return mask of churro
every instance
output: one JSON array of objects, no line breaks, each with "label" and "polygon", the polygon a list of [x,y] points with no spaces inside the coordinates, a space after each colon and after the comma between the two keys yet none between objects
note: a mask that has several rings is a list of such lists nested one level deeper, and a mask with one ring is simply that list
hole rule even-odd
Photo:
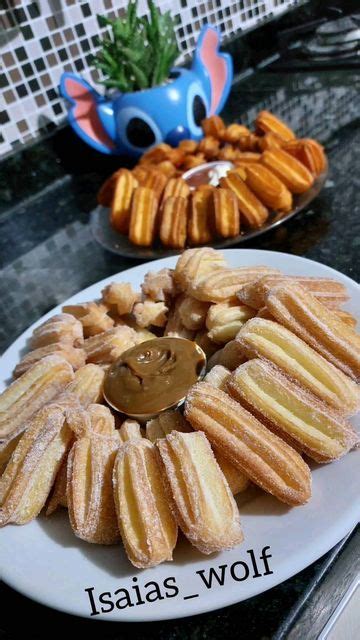
[{"label": "churro", "polygon": [[113,497],[112,480],[112,471],[116,453],[120,444],[119,432],[114,429],[114,419],[107,407],[97,404],[88,406],[90,425],[83,435],[76,440],[72,447],[68,457],[67,470],[67,499],[70,523],[76,536],[91,543],[102,544],[115,544],[119,538]]},{"label": "churro", "polygon": [[243,473],[262,488],[287,504],[296,505],[305,503],[311,496],[311,476],[309,468],[298,453],[261,423],[250,413],[223,391],[202,381],[193,386],[188,395],[185,406],[185,415],[195,429],[204,432],[212,443]]},{"label": "churro", "polygon": [[21,426],[25,426],[28,420],[40,409],[55,398],[74,377],[73,369],[67,361],[55,354],[44,358],[36,363],[31,367],[0,394],[0,439],[5,438],[13,433]]},{"label": "churro", "polygon": [[109,329],[114,325],[114,321],[108,314],[108,307],[103,304],[95,302],[86,302],[73,305],[66,305],[63,307],[63,311],[77,319],[81,323],[84,337],[87,338],[103,332]]},{"label": "churro", "polygon": [[360,380],[360,337],[357,333],[320,302],[309,292],[300,286],[291,284],[286,286],[279,285],[270,290],[266,297],[266,305],[276,320],[292,331],[306,342],[322,355],[345,373],[356,381]]},{"label": "churro", "polygon": [[293,156],[289,154],[283,149],[273,149],[264,151],[261,157],[261,162],[284,183],[291,193],[300,194],[308,190],[312,185],[314,181],[314,176],[306,167]]},{"label": "churro", "polygon": [[135,330],[125,325],[121,325],[89,338],[84,343],[84,348],[86,355],[87,363],[103,364],[107,364],[116,360],[121,354],[121,353],[137,343],[137,336]]},{"label": "churro", "polygon": [[240,330],[236,338],[249,358],[259,357],[264,358],[281,368],[288,376],[297,381],[324,401],[342,413],[351,415],[357,412],[360,406],[360,390],[357,384],[315,351],[293,333],[281,325],[273,321],[260,318],[255,318],[248,322]]},{"label": "churro", "polygon": [[238,203],[237,199],[234,193],[228,189],[218,188],[213,192],[214,204],[215,228],[217,234],[223,237],[234,237],[240,233],[240,217]]},{"label": "churro", "polygon": [[115,462],[113,476],[114,496],[119,528],[126,552],[133,565],[140,568],[146,568],[155,566],[164,561],[172,559],[172,554],[177,538],[177,526],[172,513],[161,476],[159,460],[155,446],[146,439],[135,439],[127,442],[119,448]]},{"label": "churro", "polygon": [[271,171],[261,163],[253,163],[244,166],[244,170],[245,176],[244,180],[247,186],[264,205],[270,209],[283,213],[290,212],[293,203],[292,194],[283,182]]},{"label": "churro", "polygon": [[[44,506],[60,466],[73,437],[72,431],[67,420],[67,412],[70,402],[69,397],[64,405],[55,403],[47,405],[37,412],[30,422],[25,432],[19,441],[10,459],[0,480],[0,526],[10,523],[24,524],[36,517]],[[72,400],[76,406],[76,397]]]},{"label": "churro", "polygon": [[114,306],[118,315],[121,316],[131,313],[134,305],[140,298],[139,293],[134,291],[130,283],[122,282],[118,283],[114,282],[105,287],[102,291],[102,299],[105,304],[109,306]]},{"label": "churro", "polygon": [[207,186],[207,188],[199,189],[194,192],[191,197],[190,206],[188,225],[188,239],[191,244],[195,245],[204,244],[212,240],[213,233],[214,209],[213,192],[214,188]]},{"label": "churro", "polygon": [[236,295],[241,288],[247,283],[257,279],[263,275],[277,272],[269,267],[259,265],[252,267],[242,267],[231,269],[229,268],[219,269],[199,279],[196,279],[188,288],[188,292],[194,297],[199,300],[210,302],[222,302],[236,299]]},{"label": "churro", "polygon": [[155,192],[147,187],[140,186],[136,189],[133,196],[131,210],[129,232],[129,239],[134,244],[142,246],[150,246],[153,242],[156,230],[156,222],[158,207],[158,201]]},{"label": "churro", "polygon": [[54,343],[46,346],[38,348],[26,354],[25,355],[16,366],[13,372],[13,377],[17,378],[24,374],[29,368],[45,357],[52,355],[56,355],[67,361],[72,367],[74,371],[85,365],[85,354],[83,348],[75,348],[68,344],[64,343]]},{"label": "churro", "polygon": [[163,439],[157,440],[157,445],[164,468],[164,476],[168,484],[168,491],[174,502],[176,519],[183,532],[193,545],[206,554],[230,548],[242,542],[243,536],[237,507],[227,482],[214,456],[209,443],[203,433],[182,433],[174,431]]},{"label": "churro", "polygon": [[111,207],[110,220],[113,227],[120,233],[128,233],[129,229],[131,204],[132,198],[135,190],[139,184],[133,173],[124,168],[117,172],[112,201],[111,202]]},{"label": "churro", "polygon": [[269,132],[276,134],[277,136],[286,141],[290,140],[295,139],[295,135],[293,131],[281,120],[270,112],[263,110],[258,115],[255,121],[257,131],[261,134],[265,134]]},{"label": "churro", "polygon": [[180,197],[173,197],[171,196],[166,198],[163,205],[159,233],[161,242],[165,246],[176,249],[181,249],[185,246],[187,234],[188,214],[188,204],[187,199]]},{"label": "churro", "polygon": [[144,278],[144,281],[141,286],[142,291],[145,296],[157,302],[167,302],[172,300],[177,295],[178,291],[177,285],[174,278],[174,270],[165,268],[155,272],[151,271],[146,274]]},{"label": "churro", "polygon": [[309,391],[284,374],[280,368],[264,360],[254,359],[239,366],[228,381],[228,389],[235,398],[245,402],[255,414],[265,419],[270,428],[273,426],[275,431],[290,437],[297,442],[302,451],[306,452],[310,457],[319,462],[327,462],[341,457],[358,443],[358,436],[350,424],[343,416]]},{"label": "churro", "polygon": [[269,211],[260,200],[246,185],[243,179],[237,171],[230,171],[225,177],[220,180],[220,186],[233,192],[236,197],[238,202],[238,206],[241,216],[245,223],[251,227],[258,227],[262,226],[269,216]]},{"label": "churro", "polygon": [[180,320],[185,328],[191,330],[196,331],[205,326],[205,322],[210,304],[195,299],[190,296],[183,296],[180,300],[177,310]]},{"label": "churro", "polygon": [[186,291],[197,283],[197,281],[216,270],[222,269],[227,265],[224,256],[220,252],[208,247],[189,249],[183,252],[177,261],[174,274],[174,278],[178,285],[179,289]]},{"label": "churro", "polygon": [[330,308],[336,308],[348,300],[349,296],[346,287],[341,283],[335,280],[328,278],[321,278],[297,276],[288,276],[281,273],[276,274],[265,275],[241,288],[237,295],[240,301],[256,309],[260,309],[265,306],[266,296],[272,287],[279,285],[298,284],[311,293],[326,306]]},{"label": "churro", "polygon": [[133,312],[137,325],[142,328],[145,328],[152,325],[159,327],[164,327],[167,322],[167,315],[168,309],[164,302],[156,302],[150,299],[147,299],[143,302],[139,302],[135,304]]},{"label": "churro", "polygon": [[210,306],[206,318],[206,326],[208,330],[209,338],[213,341],[220,344],[224,344],[234,339],[241,327],[251,318],[255,315],[255,311],[249,307],[235,302],[226,302]]},{"label": "churro", "polygon": [[50,344],[59,343],[68,344],[75,347],[82,346],[83,340],[83,331],[81,323],[71,315],[67,313],[62,313],[55,315],[40,325],[34,330],[29,342],[29,346],[31,350],[44,347]]}]

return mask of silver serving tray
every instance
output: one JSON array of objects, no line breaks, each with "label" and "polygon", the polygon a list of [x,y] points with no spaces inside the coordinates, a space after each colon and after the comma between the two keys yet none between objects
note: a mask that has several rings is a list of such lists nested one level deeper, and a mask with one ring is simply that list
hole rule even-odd
[{"label": "silver serving tray", "polygon": [[[130,242],[127,236],[120,234],[113,229],[110,223],[109,208],[101,206],[99,206],[91,212],[90,225],[93,236],[98,243],[104,248],[111,252],[121,256],[142,260],[150,260],[178,254],[180,249],[169,249],[161,245],[159,240],[151,247],[142,247],[134,245]],[[261,228],[255,229],[245,229],[237,236],[232,238],[224,239],[219,238],[210,245],[216,248],[223,248],[236,246],[246,241],[259,236],[279,226],[292,218],[308,206],[318,195],[322,189],[326,181],[327,175],[327,170],[318,177],[311,188],[303,194],[294,196],[294,208],[287,214],[283,215],[278,213],[272,212],[267,221]]]}]

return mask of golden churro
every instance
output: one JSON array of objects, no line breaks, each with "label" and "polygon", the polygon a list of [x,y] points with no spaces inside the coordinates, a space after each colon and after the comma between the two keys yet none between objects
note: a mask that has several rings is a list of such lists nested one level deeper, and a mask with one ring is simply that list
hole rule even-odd
[{"label": "golden churro", "polygon": [[195,245],[204,244],[212,239],[214,224],[214,209],[213,194],[214,188],[208,186],[205,188],[196,190],[191,196],[188,226],[188,239],[191,244]]},{"label": "golden churro", "polygon": [[150,299],[147,299],[142,302],[136,303],[134,307],[133,312],[137,325],[142,328],[145,328],[152,325],[159,327],[164,327],[167,322],[167,315],[168,309],[164,302],[156,302]]},{"label": "golden churro", "polygon": [[224,134],[225,130],[225,125],[221,117],[217,115],[213,115],[201,121],[201,126],[205,136],[211,136],[217,139],[221,139]]},{"label": "golden churro", "polygon": [[165,246],[176,249],[177,248],[181,249],[185,246],[187,234],[188,214],[188,204],[187,199],[180,197],[173,197],[171,196],[166,198],[163,203],[159,234],[161,242]]},{"label": "golden churro", "polygon": [[141,286],[142,291],[145,296],[148,297],[157,302],[164,302],[171,301],[178,294],[178,288],[174,278],[174,270],[165,268],[155,272],[151,271],[147,273]]},{"label": "golden churro", "polygon": [[295,135],[293,131],[281,120],[270,112],[263,110],[258,115],[255,121],[257,132],[264,134],[270,132],[275,134],[282,139],[286,141],[290,140],[295,139]]},{"label": "golden churro", "polygon": [[82,346],[83,340],[83,331],[81,323],[71,315],[67,313],[61,313],[53,316],[35,329],[30,339],[29,346],[31,350],[47,346],[47,345],[57,343],[65,343],[75,347]]},{"label": "golden churro", "polygon": [[222,302],[236,299],[236,295],[242,287],[249,282],[257,279],[263,275],[277,272],[269,267],[259,265],[252,267],[241,267],[232,269],[228,268],[220,269],[216,270],[193,282],[188,289],[189,293],[194,297],[199,300],[210,302]]},{"label": "golden churro", "polygon": [[300,162],[294,157],[282,149],[273,149],[271,150],[265,150],[261,157],[261,162],[283,182],[292,193],[298,194],[303,193],[311,187],[314,181],[314,177],[310,171]]},{"label": "golden churro", "polygon": [[56,355],[67,361],[72,367],[74,371],[85,365],[85,351],[81,348],[75,348],[68,344],[64,343],[54,343],[46,346],[38,348],[26,354],[25,355],[16,366],[13,372],[13,377],[17,378],[24,374],[29,368],[45,357],[52,355]]},{"label": "golden churro", "polygon": [[163,439],[157,440],[157,445],[164,468],[164,475],[168,484],[168,491],[174,501],[176,518],[180,527],[190,542],[202,552],[207,554],[224,549],[230,548],[240,543],[243,539],[238,510],[228,484],[214,456],[209,443],[203,433],[182,433],[174,431]]},{"label": "golden churro", "polygon": [[345,373],[356,381],[360,380],[360,335],[345,323],[320,302],[309,292],[299,286],[291,284],[286,286],[279,285],[270,290],[266,297],[266,305],[276,320],[292,331],[306,342],[322,355]]},{"label": "golden churro", "polygon": [[172,554],[177,538],[177,526],[172,513],[161,476],[161,470],[158,456],[155,446],[146,439],[135,439],[127,442],[119,448],[115,462],[113,476],[114,496],[119,528],[126,552],[133,565],[140,568],[146,568],[155,566],[164,561],[172,559]]},{"label": "golden churro", "polygon": [[125,315],[131,313],[134,305],[140,298],[140,294],[134,291],[130,283],[121,282],[119,283],[113,282],[105,287],[102,291],[102,299],[105,304],[109,306],[114,306],[119,316]]},{"label": "golden churro", "polygon": [[297,276],[289,276],[279,273],[277,274],[265,275],[241,288],[237,295],[240,301],[256,309],[260,309],[265,306],[265,302],[266,296],[272,287],[279,285],[298,284],[311,293],[326,306],[330,308],[336,308],[348,300],[349,296],[346,287],[341,283],[329,278],[321,278]]},{"label": "golden churro", "polygon": [[114,324],[114,320],[108,316],[108,307],[104,304],[93,302],[86,302],[73,305],[66,305],[63,307],[63,311],[77,319],[81,323],[84,337],[86,338],[103,332],[111,328]]},{"label": "golden churro", "polygon": [[196,331],[204,327],[207,314],[209,308],[209,304],[195,299],[190,296],[184,296],[180,298],[177,310],[180,320],[185,328],[187,329]]},{"label": "golden churro", "polygon": [[228,389],[235,398],[245,402],[257,416],[264,417],[270,427],[274,426],[275,431],[290,437],[297,442],[301,449],[317,462],[324,462],[336,459],[348,452],[358,442],[359,438],[349,422],[339,413],[317,397],[284,374],[280,368],[264,360],[254,359],[239,366],[228,381]]},{"label": "golden churro", "polygon": [[90,424],[83,435],[76,440],[72,447],[68,457],[67,470],[67,499],[70,523],[76,536],[91,543],[102,544],[115,544],[119,539],[113,496],[112,481],[112,473],[115,456],[120,444],[119,432],[114,429],[114,419],[107,407],[97,404],[88,406]]},{"label": "golden churro", "polygon": [[40,409],[55,398],[74,377],[73,369],[67,361],[55,354],[44,358],[36,363],[31,367],[0,394],[0,439],[5,438],[13,433],[21,426],[25,426],[27,421]]},{"label": "golden churro", "polygon": [[213,192],[214,205],[215,227],[217,234],[223,237],[234,237],[240,233],[240,217],[238,203],[237,199],[234,193],[228,189],[218,188]]},{"label": "golden churro", "polygon": [[360,390],[357,384],[315,351],[293,333],[281,325],[273,321],[260,318],[255,318],[245,324],[240,330],[236,338],[249,358],[259,357],[264,358],[281,368],[288,376],[297,381],[324,401],[342,413],[350,415],[356,413],[360,406]]},{"label": "golden churro", "polygon": [[234,339],[241,327],[251,318],[255,315],[255,311],[249,307],[235,302],[226,302],[213,305],[209,308],[206,318],[206,326],[208,330],[208,335],[211,340],[220,344],[224,344]]},{"label": "golden churro", "polygon": [[117,173],[116,178],[111,206],[110,220],[113,227],[120,233],[128,233],[129,229],[131,204],[132,198],[135,190],[139,184],[133,173],[126,169],[122,169]]},{"label": "golden churro", "polygon": [[224,256],[220,252],[208,247],[189,249],[182,253],[177,262],[174,274],[174,278],[180,290],[185,291],[189,288],[194,286],[196,282],[208,274],[216,270],[222,269],[227,265]]},{"label": "golden churro", "polygon": [[221,390],[203,381],[193,386],[188,395],[185,406],[185,415],[195,429],[204,432],[212,443],[244,474],[266,491],[274,495],[280,500],[291,505],[304,504],[311,496],[311,477],[310,470],[299,454],[280,438],[274,434],[238,403]]},{"label": "golden churro", "polygon": [[129,239],[134,244],[142,246],[150,246],[154,240],[156,229],[156,222],[158,207],[158,201],[155,193],[152,189],[142,186],[136,189],[133,196],[131,210],[129,232]]},{"label": "golden churro", "polygon": [[[247,224],[251,227],[258,227],[262,226],[269,216],[269,211],[256,196],[246,185],[244,181],[237,171],[230,171],[225,177],[220,179],[220,186],[233,192],[237,199],[238,203],[238,207],[243,220]],[[243,177],[246,174],[242,173]]]},{"label": "golden churro", "polygon": [[[60,466],[73,437],[72,431],[68,423],[66,414],[70,403],[69,397],[64,405],[55,403],[45,406],[32,418],[26,431],[19,441],[12,455],[0,480],[0,526],[10,523],[24,524],[36,517],[44,506]],[[76,397],[73,402],[76,406]]]},{"label": "golden churro", "polygon": [[121,353],[137,343],[137,334],[133,329],[125,325],[121,325],[89,338],[84,343],[84,348],[86,355],[87,363],[103,364],[107,364],[116,360],[121,354]]},{"label": "golden churro", "polygon": [[253,163],[244,166],[245,180],[246,185],[265,206],[272,210],[278,211],[285,214],[291,210],[293,201],[291,193],[284,183],[271,171],[266,167],[260,163]]}]

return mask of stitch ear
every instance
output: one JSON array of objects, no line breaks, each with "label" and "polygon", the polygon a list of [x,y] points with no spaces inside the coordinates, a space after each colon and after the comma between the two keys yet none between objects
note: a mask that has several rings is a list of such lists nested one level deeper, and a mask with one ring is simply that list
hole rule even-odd
[{"label": "stitch ear", "polygon": [[61,78],[60,87],[60,91],[64,98],[70,101],[71,105],[68,115],[68,119],[70,124],[75,131],[85,142],[99,151],[109,154],[116,153],[114,142],[108,136],[101,123],[97,110],[98,103],[104,99],[83,79],[71,73],[63,73]]},{"label": "stitch ear", "polygon": [[230,90],[233,74],[233,68],[231,56],[228,54],[219,53],[220,35],[219,31],[212,27],[206,25],[202,30],[199,37],[194,57],[193,66],[193,70],[210,84],[210,115],[220,112],[228,96]]}]

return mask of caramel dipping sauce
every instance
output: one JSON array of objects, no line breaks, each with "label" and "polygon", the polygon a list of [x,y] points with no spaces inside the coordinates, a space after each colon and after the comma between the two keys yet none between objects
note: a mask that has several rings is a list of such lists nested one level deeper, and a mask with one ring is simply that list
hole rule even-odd
[{"label": "caramel dipping sauce", "polygon": [[196,343],[186,339],[171,337],[162,337],[139,344],[123,353],[117,361],[112,364],[105,377],[104,384],[104,396],[109,405],[118,411],[139,419],[149,419],[164,410],[177,406],[185,397],[190,387],[204,375],[206,364],[206,357],[203,351]]}]

